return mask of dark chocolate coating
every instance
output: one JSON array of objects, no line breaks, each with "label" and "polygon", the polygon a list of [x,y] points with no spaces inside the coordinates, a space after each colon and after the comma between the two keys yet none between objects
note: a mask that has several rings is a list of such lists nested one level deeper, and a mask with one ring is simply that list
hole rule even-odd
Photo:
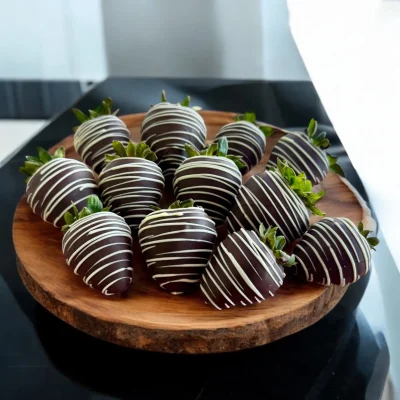
[{"label": "dark chocolate coating", "polygon": [[126,146],[130,139],[130,133],[124,122],[114,115],[105,115],[87,121],[80,125],[74,135],[74,143],[75,149],[87,165],[99,174],[106,164],[105,159],[105,154],[115,154],[112,144],[113,141],[119,141]]},{"label": "dark chocolate coating", "polygon": [[274,295],[283,283],[284,274],[283,269],[277,262],[271,250],[262,242],[254,231],[247,231],[242,229],[229,235],[218,247],[203,274],[200,286],[204,296],[206,303],[213,305],[216,309],[230,308],[234,306],[244,306],[258,303]]},{"label": "dark chocolate coating", "polygon": [[313,185],[319,184],[327,175],[329,168],[327,157],[324,151],[312,144],[307,135],[307,134],[300,132],[292,132],[287,134],[279,140],[273,149],[269,160],[266,166],[277,166],[277,160],[278,158],[287,160],[288,163],[297,173],[304,172]]},{"label": "dark chocolate coating", "polygon": [[71,209],[71,201],[80,209],[84,207],[87,197],[98,194],[98,188],[93,173],[86,165],[79,161],[65,158],[55,158],[38,169],[28,182],[26,188],[27,200],[34,213],[38,215],[45,221],[59,227],[65,224],[63,216],[66,212]]},{"label": "dark chocolate coating", "polygon": [[195,205],[202,206],[210,218],[218,225],[224,223],[226,217],[231,209],[242,182],[242,177],[240,171],[234,162],[224,157],[208,156],[197,156],[186,159],[176,171],[173,183],[175,196],[179,200],[194,199]]},{"label": "dark chocolate coating", "polygon": [[206,127],[203,119],[198,112],[189,107],[182,106],[179,104],[172,104],[165,101],[154,106],[149,110],[144,119],[141,128],[141,137],[156,154],[158,158],[158,163],[163,171],[165,177],[173,176],[176,170],[185,159],[187,155],[184,147],[186,143],[191,144],[199,150],[205,147],[206,135]]},{"label": "dark chocolate coating", "polygon": [[272,171],[264,171],[265,172],[252,176],[240,189],[233,208],[227,217],[228,229],[231,233],[237,231],[241,228],[250,229],[257,231],[262,222],[266,227],[273,226],[278,227],[279,233],[285,237],[288,242],[291,242],[303,235],[309,227],[309,214],[307,209],[300,198],[293,192],[278,172]]},{"label": "dark chocolate coating", "polygon": [[67,264],[74,270],[75,274],[81,276],[86,284],[106,295],[111,295],[123,292],[127,290],[132,280],[132,239],[130,229],[123,218],[111,212],[100,212],[88,216],[73,223],[63,237],[62,246],[63,253],[67,260]]},{"label": "dark chocolate coating", "polygon": [[189,293],[198,288],[201,276],[212,253],[215,240],[217,235],[214,222],[208,217],[201,207],[191,207],[187,208],[173,209],[155,211],[147,216],[139,226],[139,240],[144,257],[153,277],[160,285],[164,289],[173,294]]},{"label": "dark chocolate coating", "polygon": [[371,251],[368,242],[359,232],[357,228],[351,221],[346,218],[331,218],[325,217],[311,227],[296,246],[294,252],[297,264],[291,268],[295,274],[311,282],[319,283],[325,285],[338,285],[343,286],[347,284],[355,282],[369,271],[371,263]]},{"label": "dark chocolate coating", "polygon": [[153,162],[142,158],[132,157],[118,158],[106,165],[99,177],[99,184],[103,200],[106,205],[112,207],[112,211],[122,216],[132,229],[137,229],[140,223],[145,216],[153,211],[149,206],[158,206],[164,187],[164,177],[159,166]]},{"label": "dark chocolate coating", "polygon": [[224,136],[228,139],[229,147],[228,154],[238,156],[242,156],[242,160],[246,165],[246,167],[240,170],[242,174],[246,173],[253,167],[259,163],[265,152],[266,144],[266,139],[264,133],[259,128],[259,127],[247,121],[237,121],[223,126],[216,136],[214,142],[216,142]]}]

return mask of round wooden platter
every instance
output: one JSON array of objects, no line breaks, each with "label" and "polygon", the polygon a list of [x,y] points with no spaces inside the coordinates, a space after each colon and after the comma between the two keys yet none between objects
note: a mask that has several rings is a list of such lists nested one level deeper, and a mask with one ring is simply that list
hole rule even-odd
[{"label": "round wooden platter", "polygon": [[[288,278],[275,297],[254,306],[233,308],[228,310],[218,311],[204,303],[199,293],[187,296],[173,296],[162,290],[148,275],[137,241],[134,248],[134,282],[125,297],[105,297],[86,286],[67,266],[61,250],[62,233],[32,213],[24,196],[19,203],[14,217],[13,234],[19,272],[23,282],[35,299],[56,316],[75,327],[93,336],[124,346],[153,351],[177,353],[209,353],[235,351],[262,345],[294,333],[311,325],[328,313],[339,302],[347,288],[335,286],[328,287],[292,281]],[[327,192],[319,207],[330,216],[346,216],[356,223],[366,216],[356,196],[341,178],[330,173],[322,185]],[[212,139],[222,125],[233,121],[234,113],[202,111],[208,130],[208,140]],[[134,141],[140,141],[139,128],[145,114],[135,114],[121,117],[130,129]],[[267,140],[267,153],[260,164],[244,177],[244,181],[252,174],[260,172],[264,169],[272,148],[281,135],[277,134]],[[79,158],[74,150],[72,135],[54,147],[64,146],[68,157]]]}]

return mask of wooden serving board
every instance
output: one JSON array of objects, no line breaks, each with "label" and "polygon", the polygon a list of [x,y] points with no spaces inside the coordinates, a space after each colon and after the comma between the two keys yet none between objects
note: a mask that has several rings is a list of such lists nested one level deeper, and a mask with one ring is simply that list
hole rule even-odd
[{"label": "wooden serving board", "polygon": [[[125,297],[105,297],[86,286],[67,266],[61,250],[62,233],[32,213],[24,196],[18,204],[14,219],[13,234],[19,272],[23,282],[35,299],[56,316],[75,327],[93,336],[124,346],[153,351],[177,353],[209,353],[235,351],[262,345],[292,334],[313,324],[329,312],[339,302],[347,288],[335,286],[328,287],[292,281],[288,278],[275,297],[253,306],[232,308],[228,310],[219,311],[204,303],[199,293],[183,296],[173,296],[164,291],[149,277],[137,241],[134,248],[134,282]],[[346,216],[356,223],[364,219],[365,214],[355,195],[339,177],[330,173],[321,186],[328,192],[319,207],[330,216]],[[222,125],[233,121],[235,113],[202,111],[208,130],[208,140],[212,139]],[[131,131],[133,140],[140,141],[139,130],[144,114],[121,116]],[[252,174],[260,172],[264,169],[272,148],[281,135],[277,134],[267,140],[267,152],[260,164],[245,176],[244,181]],[[69,136],[55,147],[64,146],[68,157],[78,158],[73,146],[73,137]],[[227,234],[220,228],[220,237]]]}]

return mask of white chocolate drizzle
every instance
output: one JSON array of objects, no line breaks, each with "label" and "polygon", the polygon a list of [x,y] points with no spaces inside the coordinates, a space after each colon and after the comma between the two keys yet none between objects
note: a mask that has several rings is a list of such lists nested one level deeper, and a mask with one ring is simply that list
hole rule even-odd
[{"label": "white chocolate drizzle", "polygon": [[284,273],[282,268],[277,263],[270,249],[260,240],[255,232],[242,229],[231,234],[221,243],[211,259],[202,277],[200,287],[208,302],[219,310],[233,306],[240,305],[246,306],[253,304],[253,299],[258,303],[273,295],[283,283]]},{"label": "white chocolate drizzle", "polygon": [[187,156],[184,147],[186,143],[191,144],[200,150],[205,146],[206,136],[206,127],[203,119],[200,114],[191,108],[166,102],[162,102],[152,107],[146,115],[143,121],[141,129],[141,137],[157,155],[159,164],[164,173],[165,177],[173,175],[175,171],[185,159]]},{"label": "white chocolate drizzle", "polygon": [[242,161],[246,164],[246,168],[241,171],[243,174],[250,170],[254,166],[258,164],[264,154],[266,146],[266,140],[265,136],[259,127],[247,121],[235,121],[237,122],[230,123],[222,127],[216,136],[214,141],[216,142],[224,136],[228,139],[229,147],[228,153],[233,155],[242,156]]},{"label": "white chocolate drizzle", "polygon": [[39,214],[44,221],[51,223],[55,226],[59,226],[64,223],[63,216],[71,207],[72,200],[79,208],[88,197],[97,193],[97,185],[94,179],[93,173],[86,165],[79,161],[72,159],[60,158],[56,158],[41,166],[28,181],[26,190],[27,196],[27,201],[35,214]]},{"label": "white chocolate drizzle", "polygon": [[155,211],[144,218],[140,225],[138,234],[142,252],[145,256],[147,265],[151,269],[153,279],[157,280],[162,288],[174,294],[181,294],[191,290],[198,283],[210,257],[217,234],[215,230],[215,223],[207,216],[201,207],[189,207],[187,208]]},{"label": "white chocolate drizzle", "polygon": [[130,229],[122,217],[110,212],[100,212],[88,216],[73,223],[64,236],[62,242],[62,250],[66,258],[67,265],[73,268],[75,274],[79,275],[87,285],[100,291],[106,295],[112,295],[126,289],[132,280],[132,239]]},{"label": "white chocolate drizzle", "polygon": [[233,161],[223,157],[207,156],[197,156],[186,159],[176,171],[173,183],[173,189],[178,200],[193,199],[196,205],[202,206],[209,217],[215,221],[217,225],[223,223],[233,204],[242,182],[242,177],[240,171]]},{"label": "white chocolate drizzle", "polygon": [[276,167],[278,158],[287,160],[288,164],[298,173],[304,171],[307,177],[314,184],[320,183],[327,175],[329,168],[327,157],[324,151],[311,143],[306,134],[299,132],[290,132],[280,139],[272,150],[271,156],[267,164],[268,165]]},{"label": "white chocolate drizzle", "polygon": [[329,286],[333,284],[343,286],[355,282],[369,271],[371,263],[371,251],[368,242],[358,231],[355,225],[348,218],[333,218],[325,217],[311,227],[294,250],[295,258],[302,270],[297,270],[297,274],[303,274],[306,280]]},{"label": "white chocolate drizzle", "polygon": [[262,223],[267,226],[277,226],[288,241],[292,241],[297,238],[303,235],[309,226],[309,215],[307,209],[301,200],[289,187],[280,175],[280,174],[274,171],[265,171],[265,172],[252,176],[240,189],[235,201],[235,205],[232,209],[227,218],[229,232],[233,232],[242,228],[257,231],[260,224]]},{"label": "white chocolate drizzle", "polygon": [[99,173],[105,165],[105,155],[115,153],[111,143],[116,140],[126,145],[130,139],[130,133],[124,122],[114,115],[105,115],[87,121],[80,125],[74,135],[74,145],[77,152],[82,158],[85,163],[94,170]]},{"label": "white chocolate drizzle", "polygon": [[103,170],[99,176],[99,184],[102,194],[102,198],[105,204],[112,207],[112,211],[122,216],[132,229],[137,229],[142,219],[147,215],[153,211],[149,206],[158,206],[160,200],[164,189],[164,177],[159,166],[153,162],[142,158],[132,157],[125,157],[116,159],[109,163]]}]

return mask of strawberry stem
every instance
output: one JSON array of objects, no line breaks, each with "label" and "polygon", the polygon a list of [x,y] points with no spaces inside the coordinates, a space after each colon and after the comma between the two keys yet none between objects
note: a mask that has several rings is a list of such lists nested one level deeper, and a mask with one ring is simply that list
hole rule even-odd
[{"label": "strawberry stem", "polygon": [[268,137],[272,136],[275,132],[274,128],[270,126],[266,125],[260,126],[257,124],[256,115],[254,112],[246,112],[242,115],[238,114],[237,116],[236,114],[235,120],[236,122],[241,121],[246,121],[251,123],[258,127],[264,134],[267,138]]},{"label": "strawberry stem", "polygon": [[83,123],[91,119],[92,119],[105,115],[115,115],[117,114],[119,110],[112,112],[112,99],[110,98],[105,98],[102,103],[93,110],[88,110],[89,115],[88,116],[86,115],[81,111],[75,108],[72,109],[72,111],[80,122]]},{"label": "strawberry stem", "polygon": [[87,204],[79,213],[79,211],[73,202],[71,202],[72,206],[72,212],[68,211],[64,214],[64,219],[66,223],[62,228],[63,233],[64,232],[69,229],[72,224],[78,220],[86,217],[89,215],[96,213],[110,210],[110,207],[104,207],[101,201],[98,196],[92,195],[87,200]]},{"label": "strawberry stem", "polygon": [[318,209],[315,205],[325,194],[324,190],[316,193],[312,191],[313,187],[311,181],[307,180],[305,173],[301,172],[298,174],[291,168],[286,160],[282,160],[278,158],[277,162],[278,166],[278,169],[274,168],[274,167],[270,169],[276,172],[279,172],[282,177],[286,182],[291,189],[296,193],[303,202],[310,212],[316,215],[324,217],[325,213]]},{"label": "strawberry stem", "polygon": [[[181,201],[177,200],[171,204],[168,208],[169,209],[175,209],[186,208],[195,207],[193,198]],[[149,207],[155,211],[157,211],[161,210],[161,208],[157,206],[151,206]]]},{"label": "strawberry stem", "polygon": [[228,151],[229,147],[227,138],[224,136],[216,142],[210,145],[199,151],[191,144],[185,143],[185,150],[189,158],[197,156],[214,156],[227,158],[233,161],[239,169],[244,168],[246,165],[241,161],[243,157],[239,156],[228,155]]},{"label": "strawberry stem", "polygon": [[375,248],[380,242],[378,238],[376,237],[368,237],[369,235],[372,231],[368,230],[365,230],[363,225],[362,221],[360,221],[357,227],[359,232],[367,241],[369,245],[372,250],[376,250]]},{"label": "strawberry stem", "polygon": [[296,264],[294,255],[290,255],[283,251],[286,244],[286,239],[282,236],[276,236],[278,228],[276,227],[269,226],[267,230],[264,225],[265,224],[261,224],[259,228],[259,234],[261,241],[269,247],[272,251],[278,263],[286,267],[290,267]]},{"label": "strawberry stem", "polygon": [[116,154],[111,155],[106,153],[105,159],[106,157],[106,162],[110,162],[118,158],[132,157],[136,157],[146,159],[154,162],[158,159],[156,155],[144,141],[137,144],[131,141],[125,146],[121,142],[117,141],[113,141],[112,146]]},{"label": "strawberry stem", "polygon": [[48,151],[41,147],[37,147],[38,157],[30,156],[26,156],[26,160],[23,166],[19,167],[19,171],[29,177],[25,182],[29,181],[30,177],[34,175],[34,174],[39,168],[55,158],[65,158],[65,150],[62,146],[56,150],[52,156]]}]

